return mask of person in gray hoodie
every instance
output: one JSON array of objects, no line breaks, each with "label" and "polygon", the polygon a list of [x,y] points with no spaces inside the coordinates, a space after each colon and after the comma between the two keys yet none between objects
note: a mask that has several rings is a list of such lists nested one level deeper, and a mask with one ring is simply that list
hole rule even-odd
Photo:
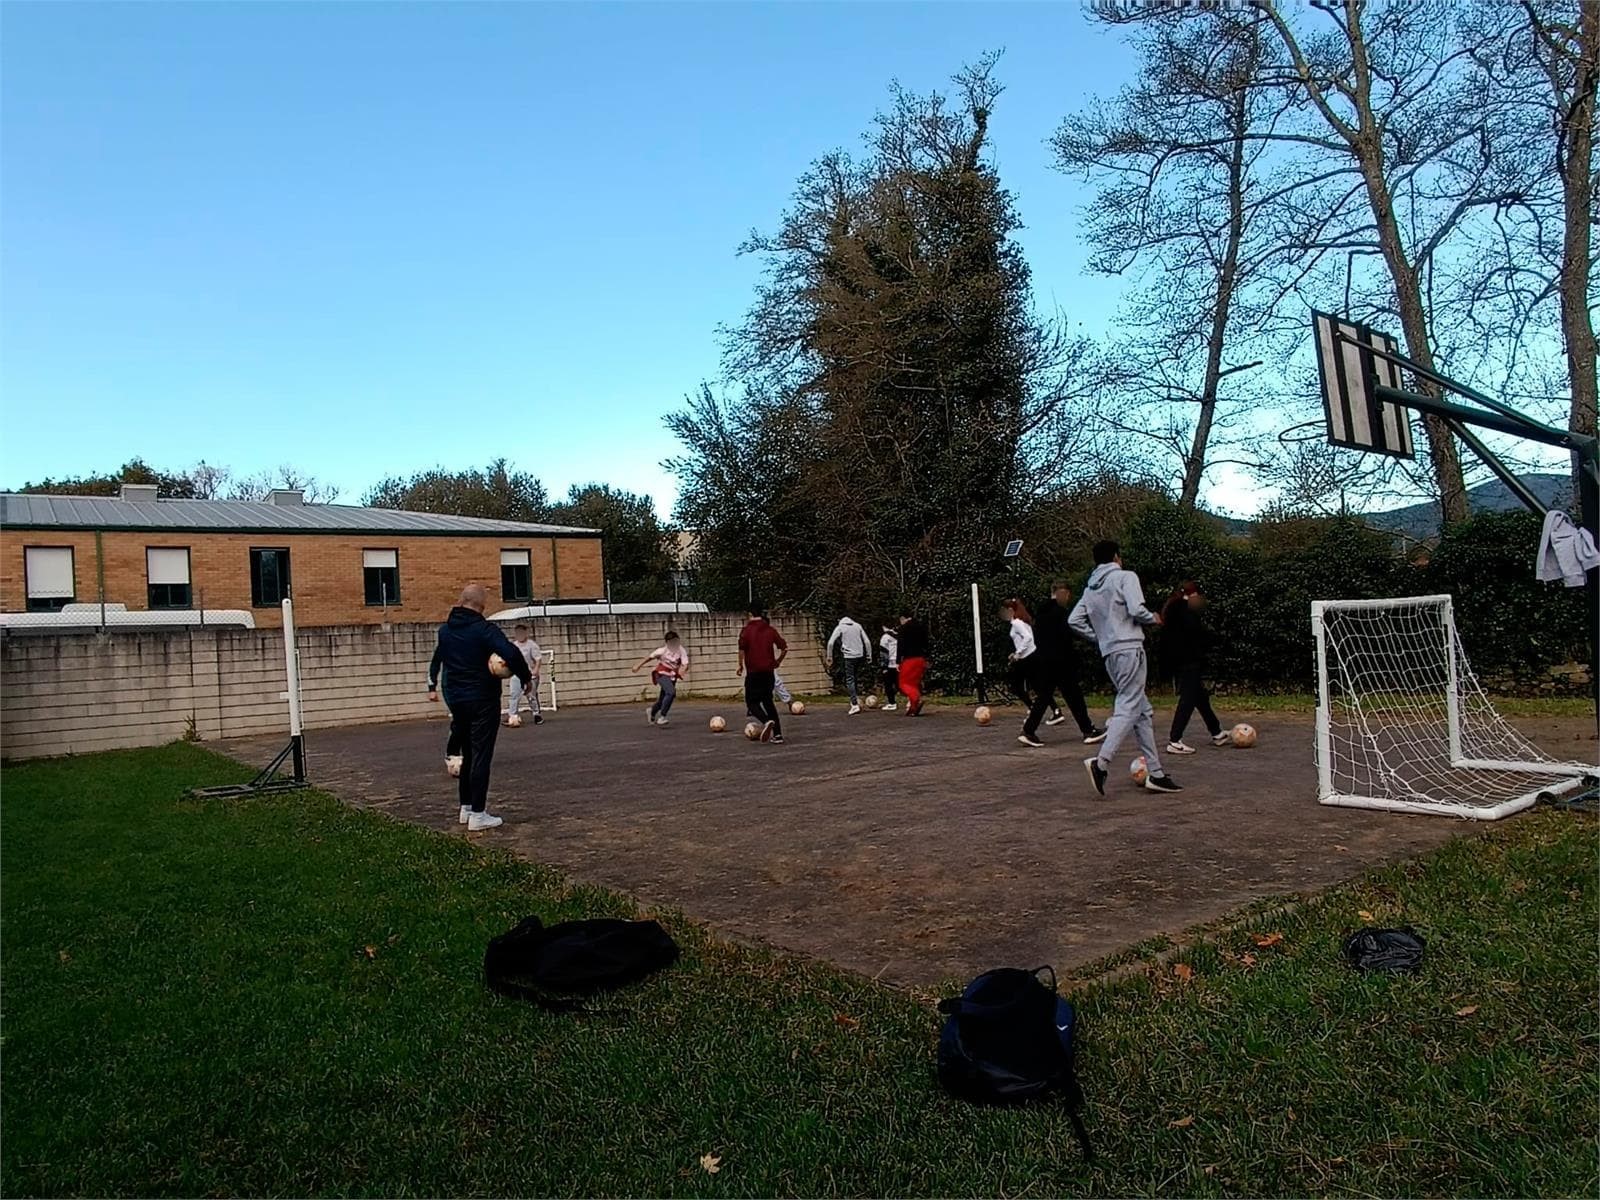
[{"label": "person in gray hoodie", "polygon": [[1122,568],[1119,546],[1113,541],[1099,541],[1092,550],[1096,565],[1079,600],[1069,616],[1070,627],[1081,636],[1097,644],[1117,696],[1098,755],[1084,761],[1096,793],[1103,798],[1110,762],[1131,731],[1147,763],[1146,790],[1171,793],[1181,789],[1161,767],[1154,733],[1153,708],[1146,694],[1147,668],[1144,628],[1159,625],[1161,619],[1147,608],[1138,575]]},{"label": "person in gray hoodie", "polygon": [[832,670],[836,647],[842,653],[845,680],[850,699],[849,715],[858,714],[861,710],[858,693],[857,676],[863,661],[870,666],[872,659],[870,639],[862,626],[847,615],[839,619],[827,642],[825,650],[825,664],[828,670]]}]

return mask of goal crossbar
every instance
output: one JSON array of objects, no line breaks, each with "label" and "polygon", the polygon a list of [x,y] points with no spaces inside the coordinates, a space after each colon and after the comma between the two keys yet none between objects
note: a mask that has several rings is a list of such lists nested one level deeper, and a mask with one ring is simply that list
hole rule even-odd
[{"label": "goal crossbar", "polygon": [[1480,687],[1457,636],[1452,599],[1447,594],[1370,600],[1313,602],[1311,608],[1318,683],[1316,734],[1319,802],[1330,805],[1490,820],[1595,784],[1600,768],[1594,764],[1555,760],[1506,723]]}]

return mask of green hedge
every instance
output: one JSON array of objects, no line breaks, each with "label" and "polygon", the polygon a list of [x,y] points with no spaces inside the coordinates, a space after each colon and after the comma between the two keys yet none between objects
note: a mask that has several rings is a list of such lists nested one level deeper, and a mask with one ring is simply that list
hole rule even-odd
[{"label": "green hedge", "polygon": [[[1354,518],[1281,519],[1259,522],[1248,536],[1229,535],[1215,521],[1158,500],[1132,516],[1120,539],[1126,566],[1140,574],[1150,606],[1157,609],[1184,578],[1196,578],[1210,599],[1207,619],[1215,638],[1210,671],[1214,686],[1261,691],[1307,691],[1315,684],[1309,613],[1313,599],[1354,599],[1446,593],[1455,597],[1457,622],[1470,660],[1480,677],[1499,690],[1529,690],[1551,686],[1551,667],[1589,660],[1584,591],[1536,581],[1533,568],[1541,520],[1529,513],[1484,514],[1451,529],[1429,554],[1407,558],[1391,534],[1371,529]],[[918,602],[934,628],[936,646],[929,678],[933,688],[964,693],[973,689],[970,596],[961,594],[924,597]],[[1017,593],[1032,606],[1044,597],[1052,572],[1042,565],[1020,563],[980,581],[986,658],[991,685],[1002,676],[1009,641],[996,611],[1003,597]],[[1077,562],[1052,564],[1080,590],[1089,568],[1088,547]],[[1088,685],[1103,684],[1094,653],[1085,645],[1081,658]],[[1165,678],[1158,633],[1153,639],[1153,676]]]}]

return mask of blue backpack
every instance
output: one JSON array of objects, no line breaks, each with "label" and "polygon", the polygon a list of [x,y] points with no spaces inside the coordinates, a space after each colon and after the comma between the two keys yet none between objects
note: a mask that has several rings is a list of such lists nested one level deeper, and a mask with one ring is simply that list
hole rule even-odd
[{"label": "blue backpack", "polygon": [[[1077,1020],[1072,1004],[1058,995],[1053,969],[1047,966],[1031,970],[1005,968],[989,971],[971,980],[960,997],[941,1001],[937,1010],[946,1017],[938,1048],[938,1078],[947,1091],[966,1100],[982,1103],[1015,1103],[1048,1096],[1060,1096],[1086,1159],[1094,1157],[1080,1114],[1083,1098],[1075,1073],[1074,1040]],[[1048,985],[1040,979],[1041,974],[1048,974]]]}]

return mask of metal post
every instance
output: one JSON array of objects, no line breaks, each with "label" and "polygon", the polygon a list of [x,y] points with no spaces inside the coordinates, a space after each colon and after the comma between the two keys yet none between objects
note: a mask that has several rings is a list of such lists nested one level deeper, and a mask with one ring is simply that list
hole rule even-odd
[{"label": "metal post", "polygon": [[979,585],[975,581],[971,585],[971,598],[973,625],[973,640],[976,675],[977,697],[980,703],[986,701],[986,686],[984,672],[980,607]]},{"label": "metal post", "polygon": [[306,776],[303,748],[299,665],[292,599],[285,597],[281,604],[285,645],[286,680],[294,775],[295,780],[303,782]]},{"label": "metal post", "polygon": [[1454,766],[1462,761],[1460,724],[1459,683],[1456,654],[1457,642],[1452,603],[1447,600],[1442,609],[1442,629],[1447,659],[1447,690],[1446,702],[1449,761]]},{"label": "metal post", "polygon": [[1332,775],[1331,746],[1331,710],[1323,601],[1312,601],[1311,618],[1314,638],[1317,674],[1317,705],[1315,719],[1315,752],[1318,777],[1318,797],[1325,804],[1334,794]]}]

